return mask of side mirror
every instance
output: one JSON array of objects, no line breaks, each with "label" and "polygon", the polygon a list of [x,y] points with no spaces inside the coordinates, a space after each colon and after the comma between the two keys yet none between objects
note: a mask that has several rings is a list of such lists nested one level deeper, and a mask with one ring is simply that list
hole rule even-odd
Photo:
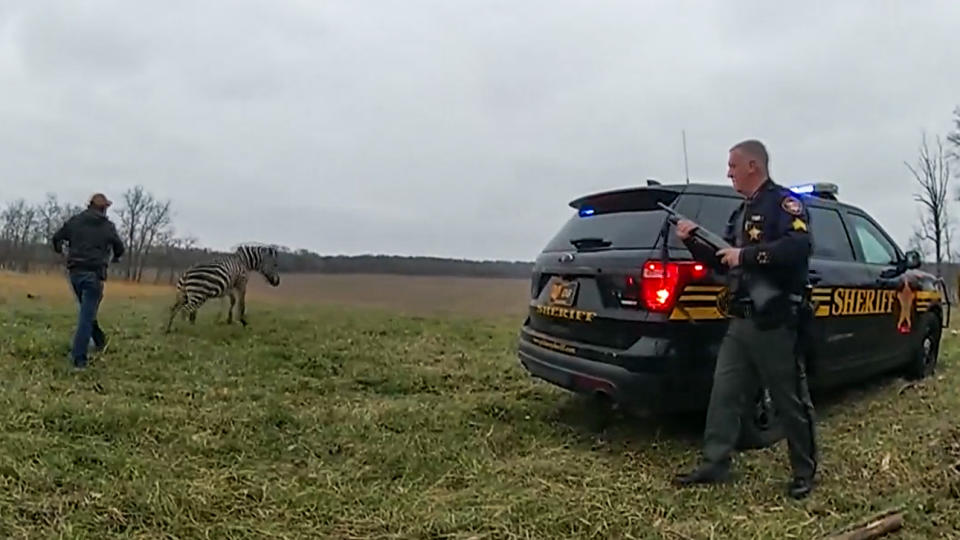
[{"label": "side mirror", "polygon": [[910,250],[905,253],[905,269],[916,269],[920,267],[922,263],[922,256],[918,251],[914,250]]}]

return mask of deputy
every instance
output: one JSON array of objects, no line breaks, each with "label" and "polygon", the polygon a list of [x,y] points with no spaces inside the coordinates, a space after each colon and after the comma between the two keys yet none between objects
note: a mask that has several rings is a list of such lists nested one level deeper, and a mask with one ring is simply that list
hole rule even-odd
[{"label": "deputy", "polygon": [[[809,216],[802,202],[787,189],[775,183],[768,175],[769,158],[765,146],[755,139],[737,143],[729,150],[728,175],[734,187],[745,199],[729,218],[725,236],[732,247],[715,252],[690,235],[698,225],[687,220],[677,223],[677,234],[697,259],[709,263],[726,276],[730,295],[729,312],[732,317],[718,354],[704,432],[703,463],[693,471],[675,478],[679,485],[724,482],[730,478],[731,455],[740,430],[740,418],[758,381],[769,390],[776,410],[786,432],[793,477],[786,490],[794,498],[801,499],[811,493],[817,466],[817,452],[813,409],[803,368],[798,359],[797,326],[801,313],[812,242],[808,228]],[[751,303],[749,292],[759,279],[766,278],[778,294],[761,312]]]}]

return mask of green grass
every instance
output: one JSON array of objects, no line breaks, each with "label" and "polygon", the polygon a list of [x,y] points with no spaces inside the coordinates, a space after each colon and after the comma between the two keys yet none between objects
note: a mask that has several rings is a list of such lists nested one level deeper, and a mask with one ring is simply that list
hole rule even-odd
[{"label": "green grass", "polygon": [[960,383],[954,338],[946,342],[938,376],[904,390],[902,379],[886,378],[864,390],[849,392],[819,409],[823,479],[811,499],[797,503],[783,496],[789,471],[785,446],[743,454],[736,460],[741,479],[731,485],[677,491],[670,486],[670,476],[694,463],[699,452],[697,427],[652,420],[619,420],[604,435],[591,432],[579,399],[526,377],[513,356],[518,320],[400,318],[383,312],[249,305],[250,329],[214,324],[214,307],[201,312],[196,328],[179,321],[174,335],[160,333],[165,302],[124,300],[105,303],[102,317],[114,341],[86,372],[73,373],[66,360],[74,314],[71,306],[12,300],[0,306],[0,538],[567,538],[811,538],[831,532],[892,506],[908,511],[901,538],[947,538],[960,530]]}]

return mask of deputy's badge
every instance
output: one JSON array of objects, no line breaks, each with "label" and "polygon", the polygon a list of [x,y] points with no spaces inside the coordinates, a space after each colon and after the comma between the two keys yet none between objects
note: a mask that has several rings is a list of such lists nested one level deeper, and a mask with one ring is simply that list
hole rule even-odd
[{"label": "deputy's badge", "polygon": [[796,198],[792,196],[787,196],[782,200],[781,205],[784,211],[794,216],[801,216],[803,211],[803,206],[801,202]]},{"label": "deputy's badge", "polygon": [[757,241],[761,239],[762,233],[762,229],[758,226],[751,223],[747,228],[747,233],[751,241]]},{"label": "deputy's badge", "polygon": [[806,232],[808,230],[805,222],[798,217],[793,219],[792,226],[793,230],[798,231],[802,231]]}]

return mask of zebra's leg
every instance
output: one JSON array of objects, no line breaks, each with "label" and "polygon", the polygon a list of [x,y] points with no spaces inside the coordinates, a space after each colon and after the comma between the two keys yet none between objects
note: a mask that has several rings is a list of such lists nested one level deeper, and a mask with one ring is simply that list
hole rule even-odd
[{"label": "zebra's leg", "polygon": [[226,312],[228,304],[228,299],[225,295],[217,299],[220,303],[217,314],[217,322],[223,324],[229,324],[229,314],[230,313]]},{"label": "zebra's leg", "polygon": [[227,312],[227,325],[232,324],[233,318],[233,312],[235,308],[236,300],[236,296],[234,291],[230,290],[228,294],[229,298],[229,308]]},{"label": "zebra's leg", "polygon": [[185,302],[183,296],[178,295],[177,299],[172,307],[171,307],[165,331],[165,333],[170,333],[173,321],[178,311],[184,306]]},{"label": "zebra's leg", "polygon": [[246,327],[248,324],[245,313],[245,300],[246,284],[246,280],[241,280],[238,284],[238,288],[237,293],[239,297],[238,304],[238,311],[239,309],[238,317],[242,325]]},{"label": "zebra's leg", "polygon": [[207,298],[199,297],[194,296],[186,300],[183,309],[186,317],[187,317],[191,324],[195,325],[197,313],[199,310],[207,300]]}]

